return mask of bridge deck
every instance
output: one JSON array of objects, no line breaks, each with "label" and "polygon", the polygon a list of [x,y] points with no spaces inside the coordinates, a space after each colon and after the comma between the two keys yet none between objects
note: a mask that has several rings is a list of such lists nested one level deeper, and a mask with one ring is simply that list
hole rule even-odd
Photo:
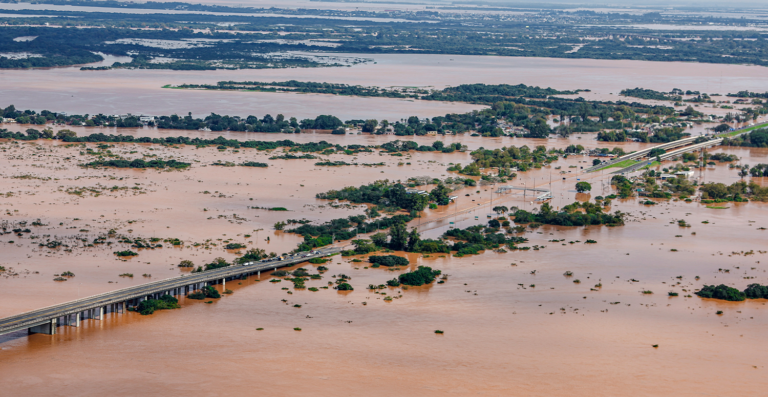
[{"label": "bridge deck", "polygon": [[[623,161],[643,157],[649,153],[654,149],[670,149],[691,144],[699,137],[689,137],[678,140],[661,144],[634,152],[588,168],[584,172],[588,173],[604,169]],[[730,132],[725,134],[715,135],[711,141],[722,142],[722,138],[727,137],[732,139],[750,132],[756,129],[768,126],[768,123],[763,123],[754,126],[746,127],[736,131]],[[641,162],[612,173],[622,173],[631,172],[648,164],[645,162]],[[681,152],[678,150],[676,154],[680,154],[690,150],[695,150],[695,148],[683,148]],[[661,159],[665,158],[662,154]]]},{"label": "bridge deck", "polygon": [[52,319],[74,314],[106,306],[112,304],[125,302],[132,299],[142,298],[152,294],[163,293],[170,290],[226,278],[239,276],[293,265],[307,261],[312,258],[326,256],[340,252],[341,248],[332,247],[318,250],[319,254],[309,256],[305,253],[279,261],[263,262],[253,262],[247,265],[239,265],[166,279],[100,294],[0,319],[0,335],[29,328],[50,322]]}]

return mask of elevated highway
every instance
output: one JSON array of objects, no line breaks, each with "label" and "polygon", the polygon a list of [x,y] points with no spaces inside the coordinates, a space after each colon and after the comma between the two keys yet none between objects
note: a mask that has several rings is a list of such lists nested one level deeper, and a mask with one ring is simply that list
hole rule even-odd
[{"label": "elevated highway", "polygon": [[163,295],[183,295],[213,283],[225,283],[227,279],[233,279],[283,267],[290,266],[307,261],[312,258],[327,256],[341,252],[341,248],[332,247],[317,250],[313,253],[304,252],[281,260],[250,262],[243,265],[234,265],[229,267],[184,275],[108,292],[0,319],[0,335],[28,329],[30,333],[40,333],[55,334],[57,326],[64,325],[79,326],[81,320],[86,318],[101,319],[105,313],[111,312],[124,313],[127,306],[133,306],[146,299],[156,299]]},{"label": "elevated highway", "polygon": [[[634,160],[647,156],[653,149],[661,149],[665,150],[679,148],[675,150],[667,152],[658,156],[660,160],[669,160],[688,152],[699,150],[707,147],[720,145],[725,138],[735,138],[750,132],[755,129],[768,126],[768,123],[765,123],[740,130],[712,137],[707,141],[693,144],[695,140],[702,137],[691,137],[663,144],[648,148],[619,157],[607,162],[586,169],[585,172],[592,172],[605,169],[627,160]],[[624,174],[638,170],[653,163],[653,159],[646,161],[641,161],[611,173],[620,174]]]},{"label": "elevated highway", "polygon": [[688,145],[694,142],[699,137],[688,137],[690,138],[685,138],[675,141],[662,144],[641,150],[615,158],[609,161],[591,167],[586,169],[585,172],[592,172],[606,168],[626,160],[633,160],[647,156],[653,149],[661,149],[666,150]]},{"label": "elevated highway", "polygon": [[[669,159],[686,152],[694,151],[705,147],[719,145],[723,140],[723,138],[735,138],[750,132],[756,129],[768,126],[768,123],[763,123],[712,137],[709,141],[697,144],[693,144],[695,140],[702,137],[690,137],[671,142],[665,143],[637,151],[585,169],[584,172],[592,172],[608,168],[614,165],[627,160],[636,160],[646,156],[652,151],[656,149],[661,149],[666,150],[689,146],[682,149],[666,153],[660,156],[661,160]],[[623,173],[630,172],[643,167],[649,164],[649,162],[640,162],[613,173]]]}]

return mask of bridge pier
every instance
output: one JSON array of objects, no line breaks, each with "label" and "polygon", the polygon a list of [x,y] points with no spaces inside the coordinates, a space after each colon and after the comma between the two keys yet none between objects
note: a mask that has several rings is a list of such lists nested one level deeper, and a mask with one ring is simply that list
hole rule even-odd
[{"label": "bridge pier", "polygon": [[29,334],[36,333],[41,333],[51,335],[56,335],[57,319],[55,318],[50,320],[48,323],[29,328],[28,331]]},{"label": "bridge pier", "polygon": [[223,292],[225,290],[226,278],[226,277],[222,279],[222,288]]}]

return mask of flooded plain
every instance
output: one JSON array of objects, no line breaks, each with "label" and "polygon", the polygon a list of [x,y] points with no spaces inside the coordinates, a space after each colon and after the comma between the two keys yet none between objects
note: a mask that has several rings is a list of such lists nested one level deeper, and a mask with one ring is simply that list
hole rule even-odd
[{"label": "flooded plain", "polygon": [[[270,283],[270,275],[226,283],[233,293],[211,303],[181,300],[182,308],[143,316],[133,313],[109,316],[104,321],[86,320],[81,328],[61,326],[55,336],[19,333],[0,337],[0,373],[12,395],[75,395],[100,393],[120,396],[193,393],[207,396],[263,393],[275,395],[440,394],[527,395],[727,395],[753,393],[768,386],[763,341],[766,301],[722,302],[686,296],[704,284],[723,283],[743,289],[748,283],[768,283],[765,262],[766,205],[762,203],[728,203],[726,209],[711,209],[702,204],[663,200],[651,207],[634,198],[614,201],[610,210],[629,213],[625,226],[556,227],[543,226],[524,232],[531,250],[463,256],[406,254],[413,268],[425,264],[449,274],[445,284],[383,290],[392,299],[365,289],[370,284],[381,284],[406,270],[377,269],[336,256],[320,280],[308,280],[307,287],[321,287],[340,273],[350,276],[354,291],[285,289],[286,282]],[[232,260],[237,254],[222,247],[227,240],[280,253],[294,249],[301,237],[272,229],[276,221],[305,218],[317,222],[362,213],[364,207],[315,199],[317,193],[381,179],[402,180],[415,176],[446,177],[449,163],[470,163],[469,153],[413,153],[400,157],[375,153],[321,155],[323,159],[386,164],[382,166],[319,167],[314,160],[269,160],[279,152],[130,144],[118,144],[107,149],[122,157],[174,159],[193,163],[184,171],[97,169],[78,167],[100,149],[95,144],[67,145],[57,142],[4,142],[0,142],[0,219],[10,223],[26,221],[31,233],[0,235],[2,276],[0,317],[181,273],[176,264],[184,258],[203,265],[217,256]],[[580,174],[593,158],[571,155],[541,169],[520,173],[510,185],[552,187],[554,207],[613,193],[609,173]],[[497,186],[481,185],[456,191],[457,204],[426,212],[412,223],[428,238],[436,238],[449,228],[484,223],[493,204],[530,209],[539,205],[521,194],[491,195]],[[137,257],[122,261],[111,252],[129,247],[117,242],[109,246],[82,244],[110,232],[134,238],[179,238],[183,246],[140,250]],[[445,142],[461,141],[470,147],[598,145],[593,139],[525,139],[446,136]],[[285,139],[379,145],[393,136],[305,134],[287,135],[252,134],[238,139]],[[696,173],[697,180],[730,183],[740,180],[735,171],[721,164]],[[766,161],[767,149],[719,148],[751,165]],[[266,161],[268,168],[212,166],[218,161]],[[70,244],[71,252],[38,246],[49,238]],[[573,186],[578,179],[593,183],[592,195],[576,194]],[[54,275],[68,270],[76,275],[63,282],[53,282]],[[623,143],[624,150],[637,150],[646,144]],[[436,137],[415,137],[416,142],[430,144]],[[252,208],[280,206],[289,212]],[[678,227],[678,219],[685,219],[690,227]],[[313,274],[317,265],[304,265]]]},{"label": "flooded plain", "polygon": [[[5,106],[12,104],[21,109],[48,110],[73,114],[134,114],[163,115],[191,113],[198,118],[212,113],[240,116],[281,113],[288,117],[313,118],[321,114],[332,114],[344,120],[369,118],[396,120],[413,115],[429,117],[466,112],[483,107],[469,104],[304,94],[251,92],[232,92],[162,89],[165,84],[214,84],[219,81],[282,81],[293,80],[387,87],[413,86],[439,89],[460,84],[484,83],[489,84],[523,84],[567,90],[590,89],[580,95],[589,100],[627,100],[617,95],[621,90],[636,87],[665,91],[676,88],[724,95],[742,90],[768,92],[768,75],[763,67],[755,66],[641,61],[501,57],[485,56],[372,54],[343,54],[321,53],[329,59],[364,58],[371,62],[344,67],[334,67],[248,70],[186,71],[120,69],[100,71],[80,71],[78,67],[56,68],[41,70],[1,70],[0,77],[4,83],[0,90],[0,97],[5,98]],[[318,53],[303,53],[312,57]]]},{"label": "flooded plain", "polygon": [[[724,283],[741,289],[752,283],[768,284],[765,262],[766,203],[728,203],[720,210],[695,202],[661,200],[649,207],[634,199],[614,200],[610,210],[628,213],[626,226],[538,227],[523,232],[532,250],[464,256],[405,254],[411,262],[409,269],[387,270],[335,256],[320,280],[307,280],[307,287],[322,287],[341,273],[350,276],[354,292],[286,288],[288,282],[270,283],[271,274],[226,283],[232,293],[210,303],[181,299],[181,309],[160,311],[152,315],[108,315],[104,321],[85,320],[82,328],[61,326],[55,336],[19,333],[0,337],[0,377],[9,395],[179,395],[186,392],[209,396],[263,393],[273,395],[447,395],[703,395],[755,394],[768,386],[763,336],[767,324],[765,299],[734,303],[701,299],[692,293],[703,285]],[[365,206],[317,200],[315,194],[383,179],[400,180],[418,176],[445,178],[450,163],[470,163],[470,153],[411,153],[398,158],[381,152],[320,155],[321,159],[384,165],[331,167],[315,166],[316,160],[270,160],[283,152],[130,144],[109,145],[0,141],[0,220],[31,231],[0,235],[1,317],[186,272],[176,265],[185,258],[200,266],[218,257],[234,260],[239,252],[223,249],[228,241],[283,254],[298,246],[301,236],[274,230],[273,223],[297,218],[319,222],[363,213]],[[561,89],[592,89],[581,95],[590,100],[617,100],[620,89],[638,87],[666,91],[676,88],[724,94],[741,90],[768,92],[768,75],[758,66],[525,58],[338,54],[372,59],[353,67],[199,72],[136,70],[81,71],[76,68],[0,71],[2,106],[73,113],[233,115],[281,114],[302,118],[331,113],[343,119],[371,118],[397,120],[412,115],[431,117],[483,108],[467,104],[290,94],[173,90],[160,88],[165,84],[214,83],[221,80],[312,81],[381,86],[443,87],[465,83],[524,84]],[[153,137],[186,136],[349,144],[378,145],[399,138],[429,145],[437,139],[473,149],[523,145],[617,147],[630,151],[648,147],[640,143],[598,143],[593,133],[553,139],[489,138],[467,136],[405,137],[316,133],[289,134],[69,127],[80,135],[98,132]],[[593,158],[571,155],[541,169],[519,173],[509,185],[551,188],[555,208],[613,193],[609,171],[583,175]],[[493,205],[538,208],[529,194],[493,195],[496,185],[481,185],[456,191],[457,203],[430,211],[411,223],[426,238],[437,238],[452,226],[462,228],[486,222]],[[189,170],[177,171],[83,168],[78,165],[96,158],[89,151],[108,150],[124,158],[173,159],[193,163]],[[445,284],[384,290],[387,296],[365,289],[423,264],[449,275]],[[139,250],[135,258],[121,259],[112,253],[130,246],[110,237],[111,245],[92,242],[110,233],[135,239],[179,239],[183,245]],[[695,173],[697,182],[738,182],[737,171],[722,163]],[[715,148],[740,157],[739,164],[764,164],[768,148]],[[218,162],[268,162],[268,168],[214,166]],[[577,179],[592,182],[591,195],[573,191]],[[65,281],[52,281],[65,270],[76,274]],[[47,241],[60,241],[70,247],[45,247]],[[21,131],[27,127],[6,123],[0,127]],[[751,178],[765,187],[767,178]],[[318,264],[303,266],[314,274]]]}]

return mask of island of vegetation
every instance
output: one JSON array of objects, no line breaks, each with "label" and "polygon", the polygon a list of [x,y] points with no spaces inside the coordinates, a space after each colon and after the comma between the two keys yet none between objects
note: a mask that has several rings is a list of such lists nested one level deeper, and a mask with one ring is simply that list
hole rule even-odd
[{"label": "island of vegetation", "polygon": [[731,301],[743,301],[746,299],[768,299],[768,286],[763,286],[759,284],[751,284],[743,291],[721,284],[717,286],[713,285],[705,285],[698,291],[694,293],[703,298],[708,298]]},{"label": "island of vegetation", "polygon": [[149,299],[141,301],[138,305],[134,310],[142,315],[148,315],[153,314],[156,310],[160,310],[175,309],[180,308],[178,301],[175,297],[166,294],[162,296],[158,299]]}]

